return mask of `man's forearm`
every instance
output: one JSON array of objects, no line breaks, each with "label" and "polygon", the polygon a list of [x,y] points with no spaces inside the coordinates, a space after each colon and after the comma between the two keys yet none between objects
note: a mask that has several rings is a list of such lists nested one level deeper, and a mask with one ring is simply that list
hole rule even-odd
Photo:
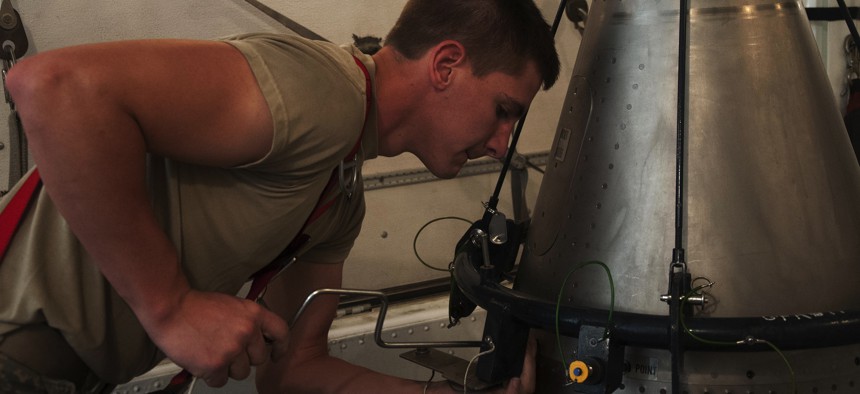
[{"label": "man's forearm", "polygon": [[[387,392],[392,393],[424,393],[426,382],[414,381],[382,374],[360,366],[354,365],[340,359],[328,356],[323,356],[316,359],[287,367],[269,364],[257,368],[257,389],[261,394],[290,392],[303,393],[307,392],[322,393],[378,394]],[[427,387],[427,393],[456,393],[448,384],[434,383]]]}]

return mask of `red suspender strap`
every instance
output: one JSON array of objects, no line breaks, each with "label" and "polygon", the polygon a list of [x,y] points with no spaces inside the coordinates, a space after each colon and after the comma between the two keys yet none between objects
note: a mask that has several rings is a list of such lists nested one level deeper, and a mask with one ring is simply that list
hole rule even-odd
[{"label": "red suspender strap", "polygon": [[[355,62],[360,68],[365,76],[366,90],[366,104],[364,121],[361,134],[353,147],[343,161],[354,161],[358,152],[361,147],[361,140],[368,121],[370,111],[372,104],[372,85],[369,72],[364,64],[355,57],[353,57]],[[327,210],[332,206],[336,199],[331,199],[330,201],[323,203],[322,199],[331,189],[337,185],[338,181],[338,168],[334,168],[328,184],[315,208],[300,231],[300,235],[305,228],[319,218]]]},{"label": "red suspender strap", "polygon": [[8,248],[12,238],[19,226],[26,211],[41,185],[41,179],[37,169],[30,174],[2,212],[0,212],[0,262],[1,262]]},{"label": "red suspender strap", "polygon": [[[298,251],[310,238],[305,232],[306,228],[325,213],[335,203],[336,197],[325,202],[325,198],[338,184],[338,168],[334,168],[328,183],[321,194],[315,207],[303,225],[298,234],[282,252],[269,264],[254,275],[250,290],[245,298],[251,300],[257,300],[262,294],[269,282],[283,269],[290,263]],[[369,117],[372,101],[372,86],[369,72],[364,64],[354,56],[355,63],[361,68],[365,76],[366,88],[366,105],[365,118],[362,132],[353,148],[344,160],[349,161],[355,160],[361,145],[361,140]],[[166,389],[159,391],[159,393],[181,393],[191,381],[192,376],[188,371],[184,370],[172,378]]]},{"label": "red suspender strap", "polygon": [[[335,203],[336,197],[325,202],[325,198],[338,184],[338,168],[334,168],[328,183],[321,194],[315,207],[301,228],[298,234],[282,252],[268,265],[256,273],[253,277],[251,288],[246,296],[247,299],[256,300],[261,294],[270,281],[284,268],[289,264],[298,251],[310,238],[305,232],[306,228],[324,214]],[[349,161],[355,160],[361,145],[361,141],[368,119],[372,103],[372,86],[369,72],[364,64],[354,56],[355,62],[361,69],[365,76],[366,88],[366,103],[364,123],[359,137],[352,149],[344,160]]]}]

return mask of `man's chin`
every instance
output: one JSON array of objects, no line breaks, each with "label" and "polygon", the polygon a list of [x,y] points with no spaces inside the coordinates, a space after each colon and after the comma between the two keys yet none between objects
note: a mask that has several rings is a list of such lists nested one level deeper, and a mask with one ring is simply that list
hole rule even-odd
[{"label": "man's chin", "polygon": [[457,170],[451,171],[442,172],[431,170],[431,173],[438,178],[443,179],[449,179],[453,178],[457,176],[459,172],[459,169],[455,169]]},{"label": "man's chin", "polygon": [[435,162],[431,160],[425,160],[419,156],[419,158],[430,173],[432,173],[435,177],[443,179],[450,179],[456,177],[459,173],[464,165],[466,164],[467,160],[463,158],[462,162]]},{"label": "man's chin", "polygon": [[456,177],[459,173],[462,168],[462,164],[458,166],[454,166],[443,168],[434,168],[428,167],[428,169],[432,174],[438,178],[445,179],[450,179]]}]

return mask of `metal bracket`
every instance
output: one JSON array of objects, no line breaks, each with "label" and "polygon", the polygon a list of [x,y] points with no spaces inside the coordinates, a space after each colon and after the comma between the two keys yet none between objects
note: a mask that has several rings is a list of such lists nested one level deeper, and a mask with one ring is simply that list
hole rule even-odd
[{"label": "metal bracket", "polygon": [[383,326],[389,303],[387,297],[383,292],[367,290],[347,289],[339,289],[323,288],[315,291],[308,295],[299,309],[291,320],[289,325],[293,326],[313,300],[322,295],[354,295],[375,297],[380,299],[380,309],[374,332],[374,339],[377,345],[383,348],[445,348],[480,347],[486,344],[482,341],[418,342],[385,342],[382,337]]},{"label": "metal bracket", "polygon": [[602,327],[582,325],[580,329],[578,340],[577,357],[569,366],[569,377],[575,384],[575,390],[580,393],[593,394],[613,393],[621,384],[624,360],[624,347],[616,344],[612,339],[605,337],[606,328]]},{"label": "metal bracket", "polygon": [[588,16],[588,5],[586,0],[574,0],[566,4],[566,15],[569,20],[574,23],[574,27],[582,34],[584,31]]}]

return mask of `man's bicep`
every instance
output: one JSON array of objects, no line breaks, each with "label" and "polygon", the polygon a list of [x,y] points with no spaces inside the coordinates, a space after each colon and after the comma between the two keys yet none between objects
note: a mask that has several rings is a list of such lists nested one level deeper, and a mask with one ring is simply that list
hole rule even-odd
[{"label": "man's bicep", "polygon": [[[56,134],[79,125],[85,128],[73,137],[77,139],[86,139],[95,145],[109,137],[125,136],[142,140],[150,152],[184,161],[207,165],[232,166],[249,163],[263,157],[272,145],[273,124],[267,104],[249,64],[241,52],[225,42],[194,40],[137,40],[91,44],[48,51],[22,60],[9,75],[9,84],[16,101],[20,103],[22,119],[30,125],[43,126]],[[64,117],[57,120],[57,111]]]},{"label": "man's bicep", "polygon": [[179,160],[200,164],[227,167],[251,163],[265,156],[270,150],[273,137],[273,123],[268,106],[251,68],[241,52],[227,43],[206,41],[166,41],[150,44],[142,43],[144,55],[138,55],[148,66],[137,89],[140,94],[130,89],[125,97],[146,138],[149,151]]}]

